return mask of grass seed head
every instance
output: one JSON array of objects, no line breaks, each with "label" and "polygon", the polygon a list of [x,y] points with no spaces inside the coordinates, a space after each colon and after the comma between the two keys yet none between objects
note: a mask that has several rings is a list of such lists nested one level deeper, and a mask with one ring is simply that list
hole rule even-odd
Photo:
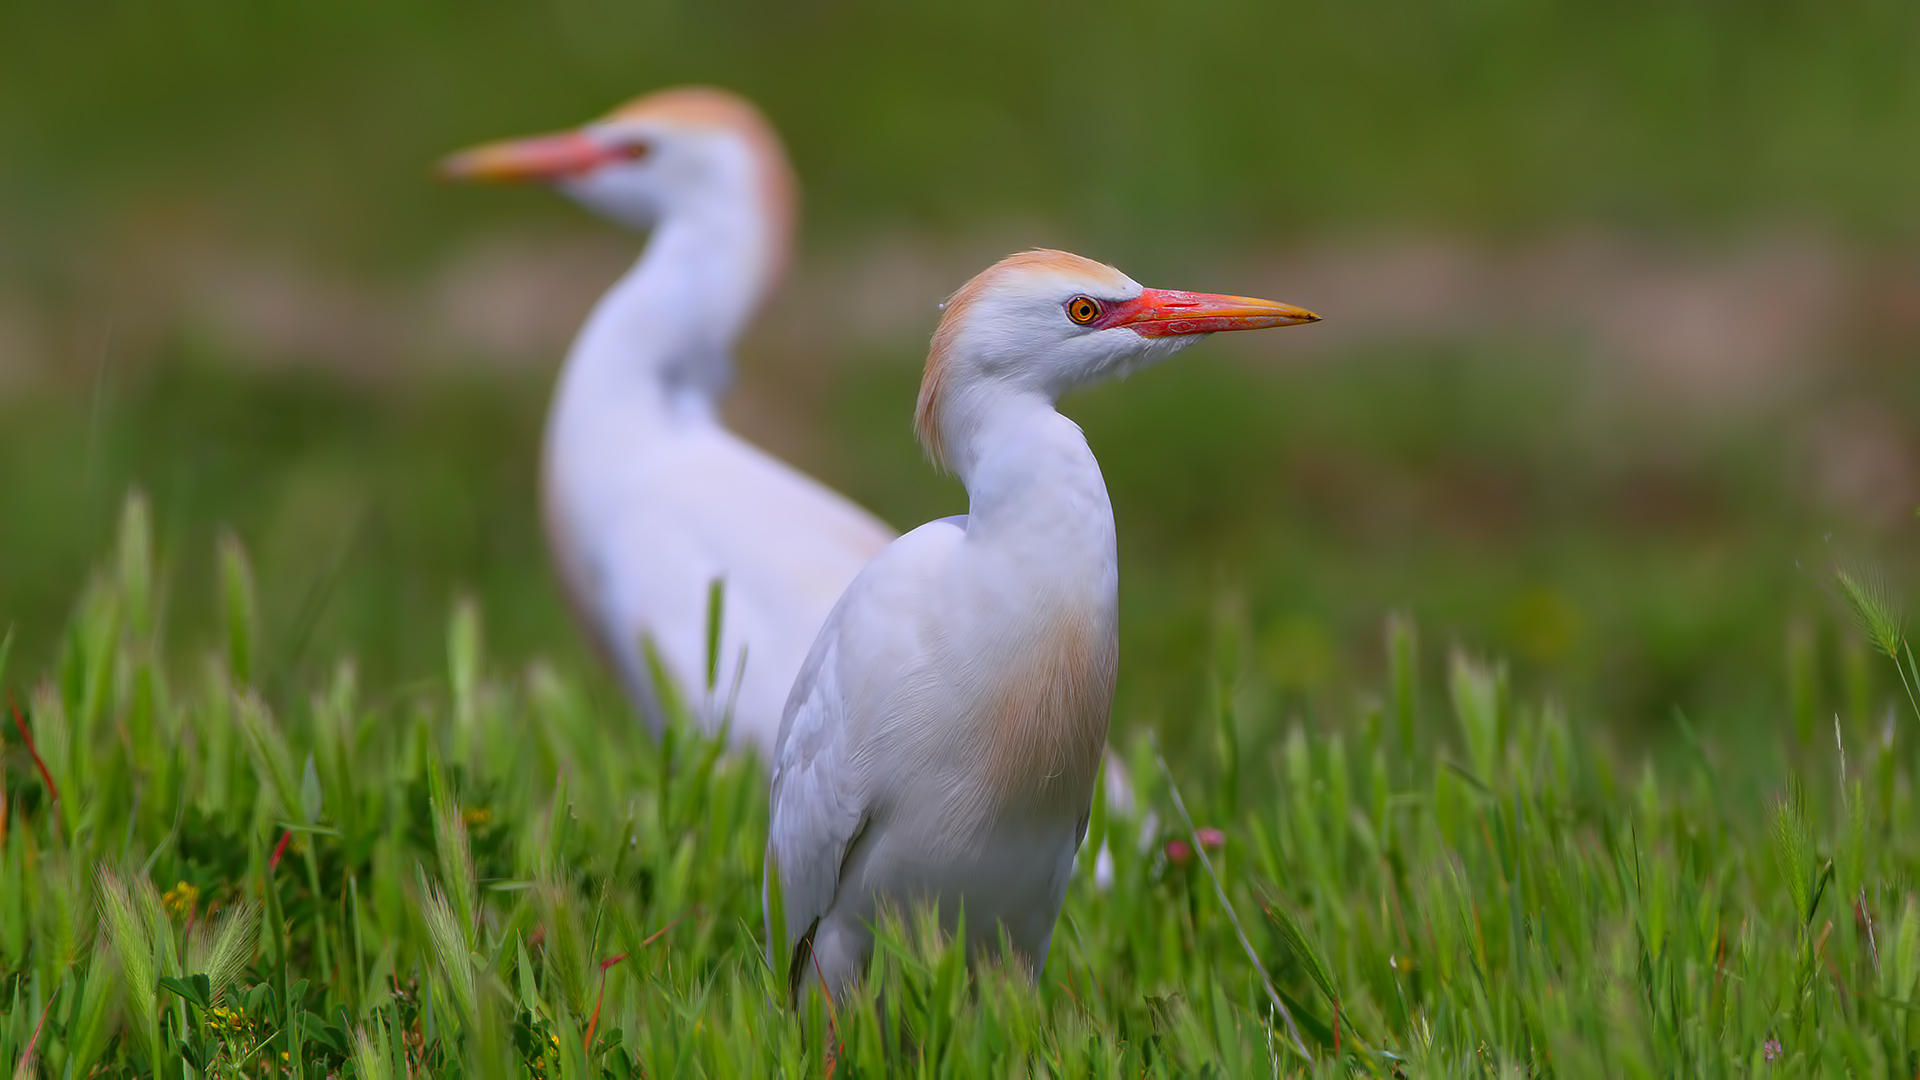
[{"label": "grass seed head", "polygon": [[1834,570],[1832,579],[1834,586],[1857,624],[1877,650],[1896,660],[1904,638],[1903,613],[1881,575],[1876,570],[1842,565]]},{"label": "grass seed head", "polygon": [[1772,824],[1772,835],[1776,863],[1783,878],[1795,911],[1795,920],[1803,924],[1811,917],[1814,857],[1812,836],[1805,818],[1804,794],[1796,783],[1777,804]]}]

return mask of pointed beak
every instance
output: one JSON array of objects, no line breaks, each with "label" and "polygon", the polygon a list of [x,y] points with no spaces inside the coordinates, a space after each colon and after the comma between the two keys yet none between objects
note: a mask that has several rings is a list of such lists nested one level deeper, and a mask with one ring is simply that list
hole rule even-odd
[{"label": "pointed beak", "polygon": [[613,147],[604,146],[583,133],[575,131],[485,144],[451,155],[440,162],[435,173],[442,179],[451,181],[504,183],[555,181],[590,171],[603,165],[630,156]]},{"label": "pointed beak", "polygon": [[1269,328],[1316,322],[1321,316],[1304,309],[1277,301],[1244,297],[1148,288],[1136,298],[1110,311],[1110,325],[1125,326],[1146,337],[1159,337]]}]

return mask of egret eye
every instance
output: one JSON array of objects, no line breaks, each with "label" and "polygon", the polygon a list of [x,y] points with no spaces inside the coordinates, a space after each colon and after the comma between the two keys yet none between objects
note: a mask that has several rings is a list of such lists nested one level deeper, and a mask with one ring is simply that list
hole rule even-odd
[{"label": "egret eye", "polygon": [[1079,325],[1085,326],[1091,323],[1101,315],[1103,309],[1099,302],[1089,297],[1082,295],[1073,297],[1066,302],[1065,309],[1070,320]]},{"label": "egret eye", "polygon": [[649,142],[638,140],[619,144],[611,148],[612,155],[622,160],[635,161],[645,158],[652,151]]}]

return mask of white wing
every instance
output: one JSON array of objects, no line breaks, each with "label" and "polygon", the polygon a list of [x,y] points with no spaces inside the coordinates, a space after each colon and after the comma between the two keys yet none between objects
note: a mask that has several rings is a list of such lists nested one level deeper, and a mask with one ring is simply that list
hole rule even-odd
[{"label": "white wing", "polygon": [[[866,823],[867,803],[864,785],[851,767],[847,752],[850,732],[837,672],[838,642],[832,619],[797,680],[782,729],[772,777],[770,823],[763,901],[769,922],[767,929],[770,963],[782,955],[791,957],[833,902],[846,852]],[[784,927],[772,927],[771,881],[777,872],[786,920]],[[774,951],[775,933],[784,933],[785,953]]]},{"label": "white wing", "polygon": [[[849,850],[870,825],[885,829],[884,808],[876,805],[876,788],[885,780],[869,773],[871,741],[889,718],[893,701],[887,687],[913,670],[920,640],[912,622],[913,600],[924,595],[925,575],[953,550],[964,534],[964,517],[931,522],[896,540],[858,576],[824,624],[789,696],[774,758],[766,874],[779,874],[786,926],[767,928],[771,961],[775,930],[783,932],[789,957],[834,905]],[[859,671],[844,671],[839,660],[845,643],[862,662]]]}]

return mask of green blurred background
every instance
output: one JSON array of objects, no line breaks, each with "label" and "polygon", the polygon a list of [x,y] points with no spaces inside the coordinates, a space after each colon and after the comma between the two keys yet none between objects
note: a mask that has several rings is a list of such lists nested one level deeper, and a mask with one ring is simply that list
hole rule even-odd
[{"label": "green blurred background", "polygon": [[725,85],[759,100],[786,138],[805,185],[805,235],[789,285],[744,350],[737,426],[902,525],[961,509],[961,492],[924,463],[907,423],[925,341],[942,295],[1006,250],[1051,243],[1111,261],[1150,284],[1274,295],[1323,312],[1324,325],[1208,345],[1165,367],[1068,402],[1104,462],[1121,526],[1125,615],[1120,723],[1180,728],[1220,672],[1255,671],[1281,695],[1259,707],[1309,717],[1346,708],[1375,681],[1386,613],[1411,611],[1436,662],[1449,642],[1509,660],[1521,685],[1566,699],[1593,737],[1661,747],[1681,714],[1724,733],[1782,729],[1834,708],[1876,708],[1845,675],[1865,662],[1821,584],[1834,558],[1858,558],[1911,582],[1920,384],[1920,5],[1468,0],[1464,2],[975,4],[340,1],[307,4],[164,3],[0,4],[0,625],[15,628],[15,682],[51,660],[68,610],[130,484],[153,495],[178,641],[212,636],[212,538],[230,524],[257,562],[274,680],[293,692],[348,654],[381,686],[436,675],[453,598],[479,596],[495,654],[590,669],[550,586],[530,506],[544,393],[574,325],[640,245],[549,192],[447,189],[428,179],[437,155],[483,139],[571,126],[643,91],[690,80]]}]

